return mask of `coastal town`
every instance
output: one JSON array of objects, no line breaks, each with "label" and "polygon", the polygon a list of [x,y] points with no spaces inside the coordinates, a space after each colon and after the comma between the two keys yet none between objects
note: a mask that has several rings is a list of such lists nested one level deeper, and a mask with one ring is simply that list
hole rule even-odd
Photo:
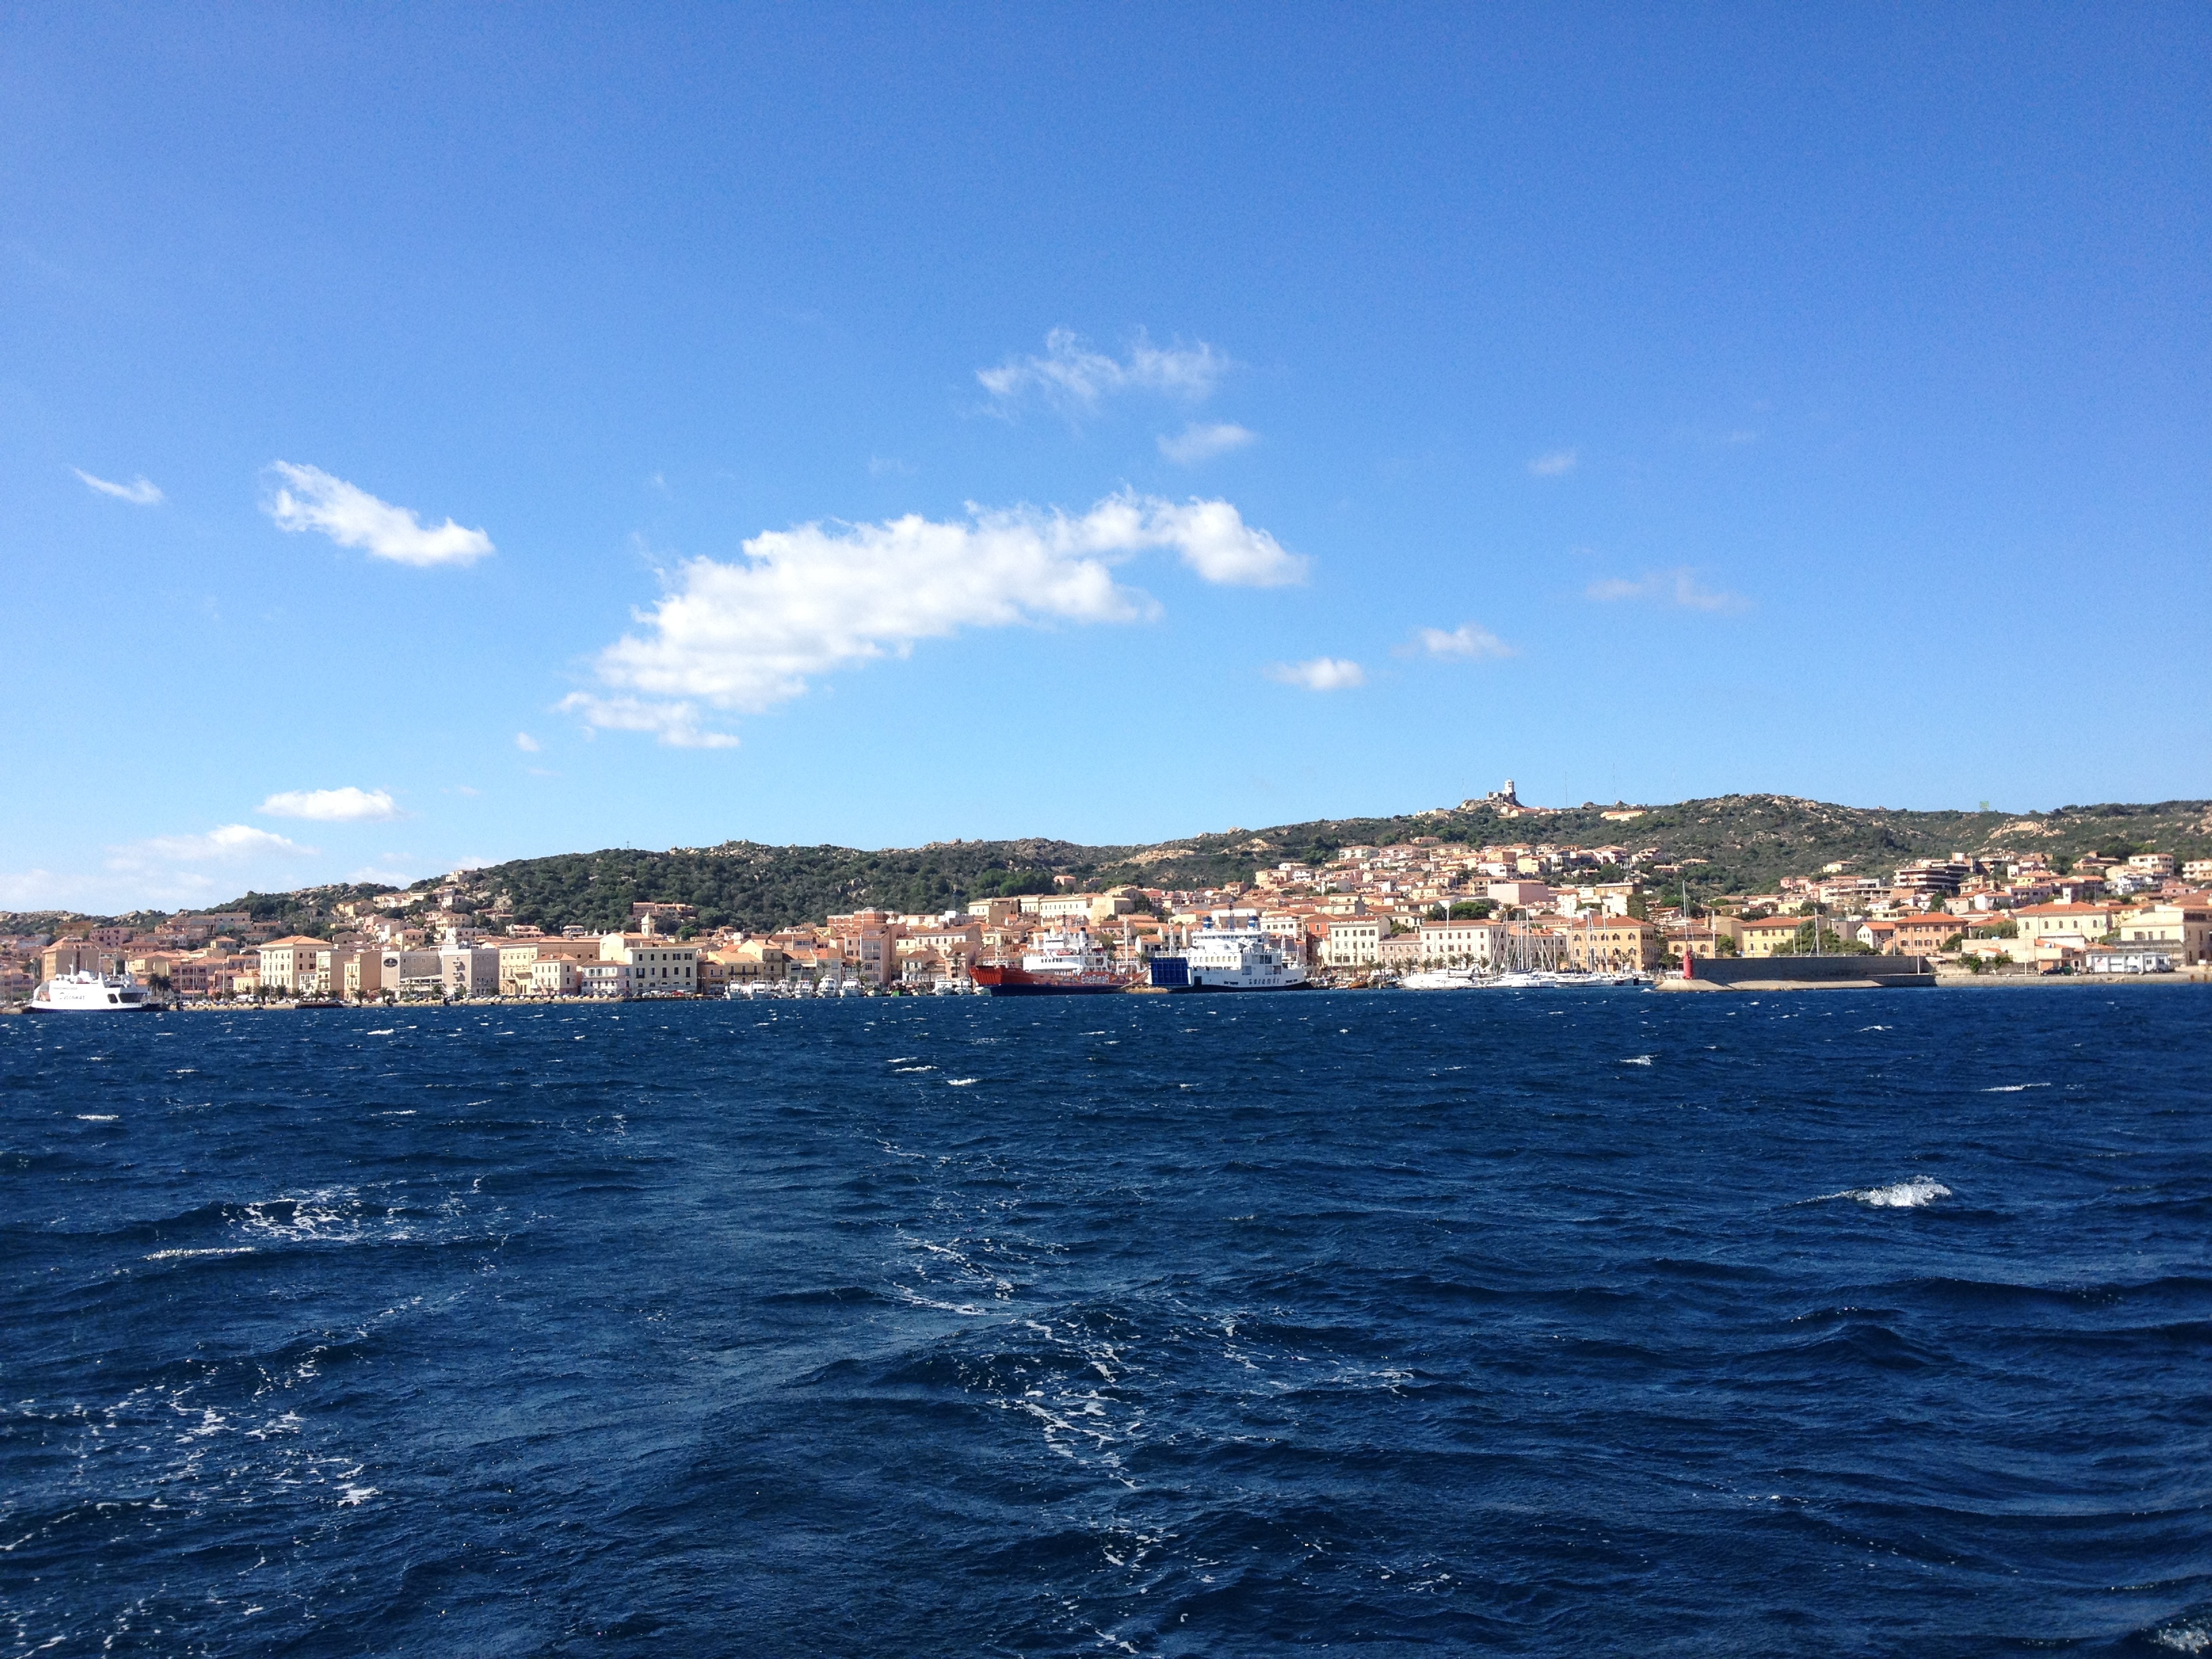
[{"label": "coastal town", "polygon": [[[724,996],[766,993],[939,993],[977,988],[976,968],[1016,961],[1044,941],[1075,941],[1135,984],[1152,960],[1187,950],[1193,937],[1219,923],[1258,931],[1316,985],[1389,985],[1427,970],[1649,975],[1698,959],[1863,954],[1926,957],[1960,975],[2183,975],[2212,965],[2212,859],[2178,862],[2172,854],[1920,858],[1879,871],[1829,864],[1753,894],[1699,894],[1694,864],[1659,862],[1633,839],[1638,807],[1605,813],[1622,838],[1595,846],[1532,840],[1474,844],[1419,835],[1390,845],[1345,845],[1326,860],[1256,866],[1249,881],[1191,890],[1121,884],[1093,890],[1063,875],[1050,891],[989,897],[928,915],[865,908],[760,933],[702,926],[694,905],[639,900],[621,930],[547,929],[515,919],[512,898],[471,872],[337,902],[325,933],[294,933],[244,910],[181,911],[147,925],[62,921],[48,933],[0,934],[0,1004],[23,1004],[40,983],[77,974],[126,975],[174,1004]],[[1524,812],[1510,782],[1484,803],[1510,820]]]}]

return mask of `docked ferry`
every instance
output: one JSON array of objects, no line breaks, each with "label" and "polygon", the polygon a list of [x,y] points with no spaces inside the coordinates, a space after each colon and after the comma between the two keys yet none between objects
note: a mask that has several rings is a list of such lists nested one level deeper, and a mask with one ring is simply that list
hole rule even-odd
[{"label": "docked ferry", "polygon": [[1215,910],[1188,939],[1180,956],[1154,956],[1150,965],[1151,983],[1158,989],[1201,991],[1288,990],[1307,988],[1306,970],[1286,939],[1263,932],[1255,909]]},{"label": "docked ferry", "polygon": [[155,999],[129,974],[101,975],[82,969],[41,982],[36,988],[28,1006],[33,1012],[150,1012],[161,1010],[164,1005]]},{"label": "docked ferry", "polygon": [[1051,994],[1089,994],[1121,992],[1128,987],[1126,977],[1114,971],[1106,954],[1084,931],[1045,932],[1036,936],[1018,966],[1003,963],[978,963],[969,971],[974,983],[987,994],[996,996]]}]

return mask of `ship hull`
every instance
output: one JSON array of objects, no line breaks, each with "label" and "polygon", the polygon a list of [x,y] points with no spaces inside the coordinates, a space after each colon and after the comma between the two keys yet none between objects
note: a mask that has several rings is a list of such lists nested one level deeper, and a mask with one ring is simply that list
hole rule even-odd
[{"label": "ship hull", "polygon": [[979,964],[971,970],[972,981],[987,994],[998,996],[1069,995],[1117,994],[1127,988],[1124,981],[1110,975],[1093,974],[1040,974],[1010,966]]}]

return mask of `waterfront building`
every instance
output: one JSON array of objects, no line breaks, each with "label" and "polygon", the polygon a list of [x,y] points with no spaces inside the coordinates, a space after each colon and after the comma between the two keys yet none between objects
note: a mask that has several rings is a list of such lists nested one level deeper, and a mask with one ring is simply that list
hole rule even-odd
[{"label": "waterfront building", "polygon": [[576,962],[579,994],[586,997],[620,1000],[632,994],[631,966],[626,963],[605,960]]},{"label": "waterfront building", "polygon": [[1566,924],[1562,930],[1566,961],[1570,966],[1589,971],[1643,970],[1657,965],[1662,961],[1664,948],[1659,932],[1650,921],[1631,917],[1609,917]]},{"label": "waterfront building", "polygon": [[698,989],[697,959],[699,953],[696,946],[649,933],[607,933],[599,940],[599,958],[630,968],[630,994],[692,994]]},{"label": "waterfront building", "polygon": [[1321,964],[1333,969],[1371,966],[1376,963],[1386,922],[1376,917],[1334,917],[1327,920],[1320,951]]},{"label": "waterfront building", "polygon": [[272,940],[258,947],[259,984],[264,988],[289,992],[295,995],[326,996],[330,994],[331,945],[326,940],[303,935],[295,935]]},{"label": "waterfront building", "polygon": [[2076,951],[2096,941],[2112,930],[2121,911],[2118,905],[2070,902],[2059,902],[2021,908],[2011,914],[2021,937],[2034,943],[2049,941],[2055,949],[2069,945]]},{"label": "waterfront building", "polygon": [[1419,960],[1430,965],[1493,967],[1501,958],[1509,931],[1504,924],[1474,921],[1424,922],[1418,930]]},{"label": "waterfront building", "polygon": [[2175,902],[2149,906],[2117,920],[2118,942],[2132,945],[2154,945],[2163,946],[2181,966],[2194,967],[2212,960],[2212,908],[2202,903]]},{"label": "waterfront building", "polygon": [[500,994],[500,951],[495,947],[475,945],[453,944],[443,946],[435,953],[439,962],[439,979],[443,995],[453,998],[489,997]]},{"label": "waterfront building", "polygon": [[437,951],[386,947],[379,953],[379,993],[391,997],[443,996],[444,988],[441,955]]}]

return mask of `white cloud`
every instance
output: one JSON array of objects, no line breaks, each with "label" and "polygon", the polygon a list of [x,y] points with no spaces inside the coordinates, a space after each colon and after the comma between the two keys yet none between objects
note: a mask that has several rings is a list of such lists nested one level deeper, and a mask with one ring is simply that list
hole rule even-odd
[{"label": "white cloud", "polygon": [[[563,699],[556,709],[580,716],[588,731],[606,730],[650,732],[669,746],[707,749],[738,747],[739,739],[732,734],[702,729],[701,722],[707,716],[692,700],[659,702],[631,696],[606,697],[578,691]],[[602,674],[607,673],[603,657]],[[626,638],[624,644],[636,643]]]},{"label": "white cloud", "polygon": [[542,744],[527,732],[520,732],[514,736],[514,745],[522,752],[534,754],[542,751]]},{"label": "white cloud", "polygon": [[1245,447],[1256,441],[1258,434],[1243,426],[1230,422],[1204,424],[1192,422],[1178,435],[1160,434],[1156,441],[1161,453],[1170,460],[1187,466]]},{"label": "white cloud", "polygon": [[1365,684],[1365,672],[1356,661],[1323,657],[1297,663],[1280,663],[1271,665],[1267,672],[1270,679],[1318,692],[1357,688]]},{"label": "white cloud", "polygon": [[899,458],[872,456],[868,463],[868,471],[872,477],[911,477],[915,475],[918,468]]},{"label": "white cloud", "polygon": [[1711,612],[1735,611],[1748,609],[1750,602],[1741,595],[1698,587],[1692,567],[1685,566],[1649,574],[1635,580],[1608,578],[1592,582],[1585,592],[1589,599],[1602,602],[1643,600]]},{"label": "white cloud", "polygon": [[204,834],[162,836],[108,848],[99,873],[38,869],[0,874],[0,907],[10,908],[72,908],[94,914],[112,914],[136,908],[210,904],[234,896],[245,886],[292,887],[300,880],[296,860],[316,855],[316,849],[250,825],[228,824]]},{"label": "white cloud", "polygon": [[1571,447],[1548,453],[1531,459],[1527,465],[1531,475],[1540,477],[1561,477],[1574,471],[1578,463],[1578,452]]},{"label": "white cloud", "polygon": [[256,810],[263,815],[321,822],[386,821],[398,817],[398,810],[393,798],[384,790],[365,791],[351,786],[331,789],[282,792],[270,795]]},{"label": "white cloud", "polygon": [[158,505],[165,500],[164,492],[141,474],[129,484],[118,483],[97,477],[73,466],[70,470],[87,485],[95,491],[138,505]]},{"label": "white cloud", "polygon": [[976,628],[1134,622],[1157,612],[1149,596],[1116,583],[1113,568],[1149,550],[1172,550],[1206,581],[1268,587],[1302,580],[1305,564],[1224,500],[1176,502],[1124,493],[1097,502],[1086,514],[971,507],[966,520],[932,521],[915,514],[880,524],[808,524],[748,539],[743,561],[687,560],[672,574],[668,595],[636,617],[642,627],[601,652],[594,668],[608,695],[577,692],[559,705],[595,728],[651,732],[676,746],[726,747],[737,739],[705,727],[719,713],[757,713],[804,693],[811,678],[845,665],[909,654],[915,643]]},{"label": "white cloud", "polygon": [[71,908],[70,880],[42,867],[25,871],[0,872],[0,908],[26,910]]},{"label": "white cloud", "polygon": [[1091,412],[1109,394],[1128,391],[1150,391],[1199,401],[1210,394],[1231,361],[1203,341],[1194,346],[1154,347],[1141,329],[1134,337],[1125,359],[1091,350],[1073,331],[1055,328],[1047,335],[1045,355],[1012,357],[999,367],[977,370],[975,378],[1000,405],[1012,405],[1033,392],[1066,414],[1075,415]]},{"label": "white cloud", "polygon": [[234,861],[265,854],[307,855],[316,852],[282,836],[245,824],[229,824],[204,834],[153,837],[128,846],[111,848],[108,868],[120,870],[138,867],[150,860],[185,862]]},{"label": "white cloud", "polygon": [[450,518],[441,526],[426,529],[412,511],[392,505],[318,468],[276,461],[270,467],[283,481],[264,508],[280,528],[289,532],[320,531],[341,546],[362,548],[374,556],[419,567],[470,563],[496,551],[491,541],[483,530],[465,528]]},{"label": "white cloud", "polygon": [[1473,660],[1508,657],[1515,654],[1514,648],[1492,632],[1471,622],[1450,631],[1430,626],[1415,629],[1413,649],[1435,658]]}]

